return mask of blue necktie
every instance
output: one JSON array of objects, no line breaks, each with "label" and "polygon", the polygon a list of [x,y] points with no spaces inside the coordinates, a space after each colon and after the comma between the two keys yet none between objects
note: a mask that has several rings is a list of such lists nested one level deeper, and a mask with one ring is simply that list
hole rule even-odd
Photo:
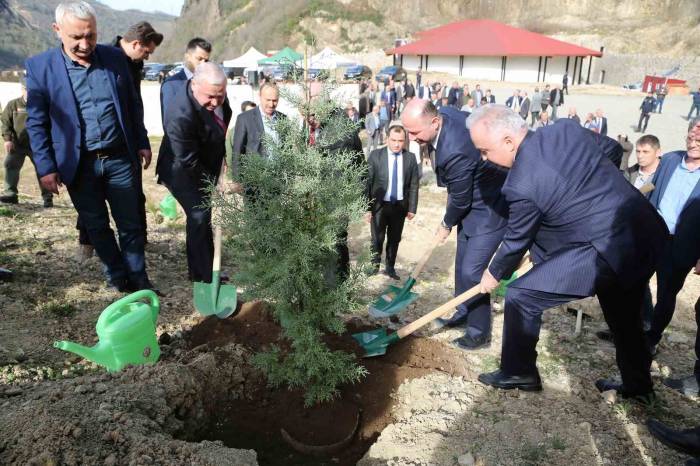
[{"label": "blue necktie", "polygon": [[398,174],[398,158],[399,154],[394,154],[394,160],[392,174],[392,181],[393,179],[392,186],[390,196],[390,203],[397,203],[397,196]]}]

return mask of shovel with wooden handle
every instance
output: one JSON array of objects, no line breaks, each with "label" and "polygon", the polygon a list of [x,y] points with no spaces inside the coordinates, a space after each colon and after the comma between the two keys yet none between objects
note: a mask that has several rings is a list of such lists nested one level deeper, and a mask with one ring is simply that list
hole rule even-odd
[{"label": "shovel with wooden handle", "polygon": [[[206,316],[215,315],[221,319],[229,317],[235,312],[237,303],[237,290],[233,285],[220,283],[221,254],[222,232],[220,223],[216,222],[214,234],[214,254],[212,270],[212,278],[211,283],[199,282],[194,282],[193,291],[193,299],[195,307],[199,313]],[[225,170],[225,165],[223,162],[217,185],[217,191],[221,192]],[[212,209],[212,219],[215,219],[213,208]]]},{"label": "shovel with wooden handle", "polygon": [[[353,334],[353,338],[358,341],[365,351],[364,357],[370,357],[379,356],[385,354],[388,346],[399,341],[437,318],[442,316],[459,305],[479,294],[480,285],[477,285],[459,295],[425,315],[399,329],[393,333],[388,333],[385,328]],[[520,266],[516,272],[520,276],[526,273],[532,267],[532,263],[528,261]]]}]

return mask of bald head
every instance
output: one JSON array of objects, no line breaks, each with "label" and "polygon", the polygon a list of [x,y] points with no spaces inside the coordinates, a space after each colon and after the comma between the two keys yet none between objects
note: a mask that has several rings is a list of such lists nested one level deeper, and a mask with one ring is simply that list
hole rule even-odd
[{"label": "bald head", "polygon": [[429,100],[413,98],[407,103],[401,115],[401,120],[410,140],[414,140],[420,143],[430,143],[437,135],[441,126],[441,119],[435,106]]}]

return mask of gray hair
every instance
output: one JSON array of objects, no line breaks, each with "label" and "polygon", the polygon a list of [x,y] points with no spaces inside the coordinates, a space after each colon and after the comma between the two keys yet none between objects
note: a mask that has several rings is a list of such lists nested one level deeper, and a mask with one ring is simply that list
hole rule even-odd
[{"label": "gray hair", "polygon": [[61,3],[56,7],[55,14],[55,20],[57,24],[61,24],[66,16],[71,16],[83,20],[87,20],[96,19],[96,13],[93,7],[85,1],[77,1],[73,2],[65,2]]},{"label": "gray hair", "polygon": [[210,62],[201,62],[195,69],[192,80],[199,82],[204,81],[213,85],[224,85],[228,82],[226,76],[222,68],[217,64]]},{"label": "gray hair", "polygon": [[466,126],[470,130],[483,120],[487,130],[491,132],[511,134],[518,134],[527,130],[527,123],[520,115],[505,105],[487,104],[475,109],[467,119]]},{"label": "gray hair", "polygon": [[700,116],[696,117],[690,121],[688,128],[688,132],[690,132],[696,125],[700,124]]}]

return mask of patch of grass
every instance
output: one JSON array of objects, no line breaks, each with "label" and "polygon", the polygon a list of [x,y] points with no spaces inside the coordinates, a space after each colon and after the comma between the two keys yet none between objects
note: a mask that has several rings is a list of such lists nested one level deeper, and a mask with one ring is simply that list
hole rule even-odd
[{"label": "patch of grass", "polygon": [[481,366],[481,372],[493,372],[499,368],[499,357],[492,355],[487,355],[482,359]]},{"label": "patch of grass", "polygon": [[14,210],[10,208],[2,206],[0,206],[0,217],[13,217],[15,214]]},{"label": "patch of grass", "polygon": [[70,302],[65,302],[58,300],[52,300],[40,303],[37,305],[37,309],[41,314],[48,313],[52,314],[57,317],[69,317],[75,314],[79,310]]},{"label": "patch of grass", "polygon": [[546,464],[544,461],[547,456],[546,450],[540,445],[529,443],[524,443],[520,451],[520,457],[521,461],[519,464],[522,466],[536,466]]},{"label": "patch of grass", "polygon": [[615,404],[613,408],[614,412],[620,416],[627,417],[632,409],[632,405],[630,401],[624,400],[622,400]]},{"label": "patch of grass", "polygon": [[551,447],[556,450],[565,450],[567,447],[566,443],[564,439],[556,435],[551,439]]}]

